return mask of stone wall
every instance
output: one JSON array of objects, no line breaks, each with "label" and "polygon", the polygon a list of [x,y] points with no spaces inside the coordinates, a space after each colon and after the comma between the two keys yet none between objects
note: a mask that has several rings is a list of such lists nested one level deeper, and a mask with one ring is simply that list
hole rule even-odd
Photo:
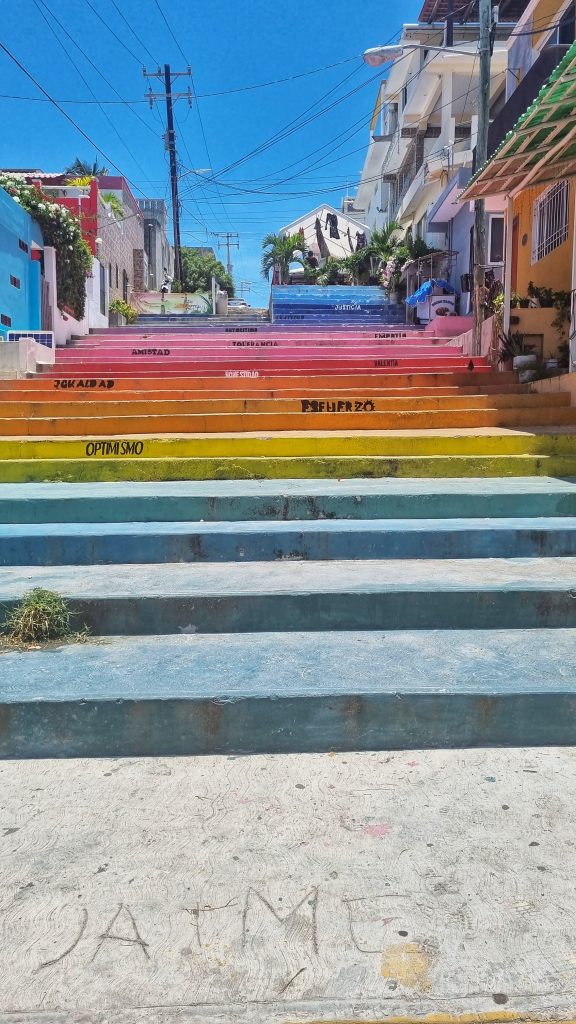
[{"label": "stone wall", "polygon": [[[130,300],[131,292],[135,290],[141,291],[147,287],[147,270],[144,249],[144,223],[142,214],[136,202],[129,191],[125,188],[110,187],[101,183],[101,191],[113,191],[122,203],[124,210],[123,217],[116,219],[101,200],[99,209],[98,230],[102,242],[99,247],[99,258],[107,270],[109,286],[109,300],[122,299]],[[116,182],[122,179],[107,179]]]}]

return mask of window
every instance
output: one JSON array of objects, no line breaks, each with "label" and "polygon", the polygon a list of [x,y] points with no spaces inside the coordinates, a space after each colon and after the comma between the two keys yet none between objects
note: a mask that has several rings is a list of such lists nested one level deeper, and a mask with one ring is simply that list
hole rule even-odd
[{"label": "window", "polygon": [[488,264],[502,264],[504,261],[504,218],[501,216],[491,216],[489,222],[488,255]]},{"label": "window", "polygon": [[13,275],[10,275],[10,284],[14,287],[18,289],[22,288],[21,287],[21,280]]},{"label": "window", "polygon": [[112,287],[112,265],[110,262],[109,267],[109,286]]},{"label": "window", "polygon": [[19,240],[19,247],[23,252],[28,253],[29,249],[28,245],[24,240],[20,239]]},{"label": "window", "polygon": [[127,272],[123,269],[122,276],[122,286],[123,300],[128,303],[128,289],[129,281]]},{"label": "window", "polygon": [[404,86],[402,90],[402,98],[401,109],[403,110],[407,104],[408,100],[408,87]]},{"label": "window", "polygon": [[115,276],[115,285],[117,289],[119,286],[119,279],[118,266],[116,263]]},{"label": "window", "polygon": [[12,318],[4,314],[3,313],[0,317],[0,321],[3,326],[11,327],[12,325]]},{"label": "window", "polygon": [[569,213],[569,186],[567,181],[561,181],[550,186],[535,200],[533,208],[532,243],[532,264],[543,258],[566,241],[568,233]]}]

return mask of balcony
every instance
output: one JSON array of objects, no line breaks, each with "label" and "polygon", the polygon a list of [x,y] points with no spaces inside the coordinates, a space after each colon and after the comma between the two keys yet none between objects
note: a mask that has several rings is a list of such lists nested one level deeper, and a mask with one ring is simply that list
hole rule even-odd
[{"label": "balcony", "polygon": [[569,49],[569,45],[559,44],[551,44],[544,47],[539,57],[511,95],[502,109],[490,126],[488,136],[488,154],[492,155],[521,116],[535,99],[541,88]]}]

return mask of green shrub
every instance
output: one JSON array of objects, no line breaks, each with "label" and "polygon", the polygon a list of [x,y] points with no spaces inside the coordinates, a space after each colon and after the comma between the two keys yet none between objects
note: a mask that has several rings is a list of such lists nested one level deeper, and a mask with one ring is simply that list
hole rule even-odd
[{"label": "green shrub", "polygon": [[136,322],[138,318],[138,311],[128,303],[120,299],[113,299],[109,305],[109,311],[117,313],[125,317],[128,324],[132,324]]}]

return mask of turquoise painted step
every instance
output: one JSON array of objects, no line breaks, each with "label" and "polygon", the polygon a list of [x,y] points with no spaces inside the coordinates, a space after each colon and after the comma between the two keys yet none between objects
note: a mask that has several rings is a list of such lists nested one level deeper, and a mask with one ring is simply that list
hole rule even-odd
[{"label": "turquoise painted step", "polygon": [[277,522],[211,523],[135,523],[0,525],[0,566],[36,566],[191,562],[241,562],[291,560],[388,559],[441,559],[559,557],[576,556],[576,517],[527,519],[455,519],[444,522],[437,520],[327,520]]},{"label": "turquoise painted step", "polygon": [[325,481],[321,480],[290,480],[73,484],[61,483],[0,485],[0,523],[47,523],[220,521],[346,519],[448,519],[464,517],[511,517],[576,516],[576,481],[544,478],[508,479],[401,479]]},{"label": "turquoise painted step", "polygon": [[503,631],[452,631],[319,633],[118,638],[55,650],[2,653],[0,758],[81,757],[117,757],[401,749],[433,747],[576,745],[576,630]]},{"label": "turquoise painted step", "polygon": [[211,633],[321,630],[492,629],[576,628],[576,558],[525,559],[303,562],[134,565],[92,565],[89,570],[73,566],[4,568],[0,576],[0,602],[5,612],[33,586],[55,590],[71,600],[79,623],[86,623],[95,634]]}]

